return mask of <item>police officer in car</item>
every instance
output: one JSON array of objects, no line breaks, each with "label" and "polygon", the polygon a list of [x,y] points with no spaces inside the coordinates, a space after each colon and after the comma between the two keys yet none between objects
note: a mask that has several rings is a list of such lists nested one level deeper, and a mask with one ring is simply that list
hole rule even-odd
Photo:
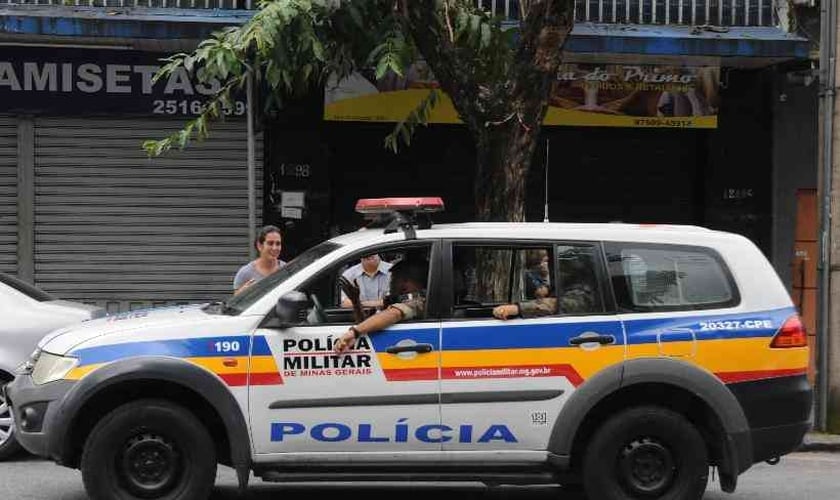
[{"label": "police officer in car", "polygon": [[356,325],[351,327],[334,342],[334,350],[339,353],[349,350],[360,336],[370,334],[384,329],[403,320],[420,319],[425,318],[426,308],[426,287],[428,271],[428,265],[423,257],[416,255],[407,255],[404,259],[394,264],[391,268],[391,282],[389,300],[390,304],[381,312],[373,315]]},{"label": "police officer in car", "polygon": [[558,314],[583,314],[597,312],[598,306],[596,290],[590,280],[594,275],[594,271],[579,260],[569,260],[564,266],[562,279],[563,283],[562,289],[558,296],[554,296],[548,289],[545,296],[538,296],[533,299],[511,304],[503,304],[493,308],[493,316],[498,319],[506,320],[513,317],[530,318]]}]

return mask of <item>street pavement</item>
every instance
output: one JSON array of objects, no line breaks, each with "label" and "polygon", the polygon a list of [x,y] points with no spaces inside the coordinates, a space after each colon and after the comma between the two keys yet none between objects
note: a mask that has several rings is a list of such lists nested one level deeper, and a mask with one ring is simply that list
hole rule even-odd
[{"label": "street pavement", "polygon": [[[285,500],[309,500],[314,497],[351,496],[369,499],[398,497],[402,500],[427,500],[431,494],[437,500],[583,500],[581,494],[566,492],[557,487],[504,487],[488,489],[476,484],[400,484],[354,485],[340,483],[287,485],[264,483],[254,480],[246,495],[238,496],[235,475],[231,469],[220,466],[216,488],[211,500],[267,500],[281,497]],[[721,492],[716,480],[710,483],[705,500],[716,500],[833,500],[840,497],[840,453],[818,452],[806,452],[788,455],[776,466],[761,464],[755,466],[740,477],[738,491],[732,495]],[[22,456],[12,461],[0,463],[0,498],[12,500],[87,500],[79,472],[31,457]]]}]

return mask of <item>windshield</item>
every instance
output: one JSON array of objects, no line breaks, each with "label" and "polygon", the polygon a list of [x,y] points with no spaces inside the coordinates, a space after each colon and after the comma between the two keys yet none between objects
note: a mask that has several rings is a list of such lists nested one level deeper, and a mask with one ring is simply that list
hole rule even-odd
[{"label": "windshield", "polygon": [[245,290],[229,299],[226,304],[226,309],[235,315],[245,310],[260,299],[267,293],[296,273],[322,257],[339,248],[338,244],[327,241],[310,248],[269,276],[259,281]]}]

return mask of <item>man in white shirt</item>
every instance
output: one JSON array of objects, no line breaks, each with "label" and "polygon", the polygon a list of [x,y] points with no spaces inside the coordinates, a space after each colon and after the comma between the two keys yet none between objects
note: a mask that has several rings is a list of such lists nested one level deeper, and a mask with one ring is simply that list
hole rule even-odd
[{"label": "man in white shirt", "polygon": [[[389,292],[390,284],[390,263],[382,261],[378,254],[363,256],[358,264],[352,266],[342,273],[343,277],[359,288],[361,304],[363,308],[381,308],[383,304],[383,298]],[[342,290],[341,299],[341,307],[349,308],[353,306],[352,302]]]}]

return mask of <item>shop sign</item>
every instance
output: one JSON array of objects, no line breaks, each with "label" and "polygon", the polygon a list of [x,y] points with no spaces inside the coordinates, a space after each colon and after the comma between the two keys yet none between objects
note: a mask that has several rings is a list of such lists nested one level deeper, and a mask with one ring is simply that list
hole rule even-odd
[{"label": "shop sign", "polygon": [[[719,67],[684,66],[567,64],[562,66],[551,92],[544,125],[643,127],[698,128],[713,128],[717,127]],[[362,73],[357,73],[338,84],[328,86],[326,94],[325,119],[336,121],[358,121],[395,122],[403,120],[438,84],[424,63],[416,63],[403,78],[394,76],[378,81]],[[461,123],[450,101],[444,94],[430,116],[430,123]]]},{"label": "shop sign", "polygon": [[[165,78],[154,81],[154,76],[163,63],[159,60],[166,54],[118,50],[93,50],[50,48],[5,48],[0,55],[0,113],[57,114],[78,114],[85,115],[108,114],[193,116],[201,113],[209,97],[220,88],[219,82],[204,83],[196,81],[182,68]],[[229,115],[239,116],[246,114],[246,103],[238,98],[225,113]]]}]

